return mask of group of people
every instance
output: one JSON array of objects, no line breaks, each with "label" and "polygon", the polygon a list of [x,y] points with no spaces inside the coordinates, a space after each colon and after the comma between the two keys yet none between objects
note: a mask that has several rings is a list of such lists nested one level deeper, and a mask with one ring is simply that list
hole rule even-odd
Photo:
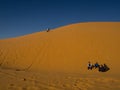
[{"label": "group of people", "polygon": [[92,70],[93,68],[97,69],[98,67],[98,71],[101,72],[105,72],[109,70],[111,69],[105,64],[101,65],[103,64],[100,65],[100,63],[99,65],[97,61],[95,64],[93,64],[90,62],[88,62],[88,70]]}]

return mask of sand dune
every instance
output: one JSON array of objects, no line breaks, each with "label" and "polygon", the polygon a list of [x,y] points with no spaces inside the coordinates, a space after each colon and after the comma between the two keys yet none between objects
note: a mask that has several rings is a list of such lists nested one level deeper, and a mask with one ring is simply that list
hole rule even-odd
[{"label": "sand dune", "polygon": [[86,70],[87,64],[89,60],[95,63],[96,61],[102,64],[105,63],[109,65],[111,69],[110,72],[115,72],[120,73],[120,72],[116,70],[119,68],[120,58],[119,56],[120,52],[120,24],[119,22],[109,22],[101,23],[103,22],[99,22],[95,23],[79,23],[61,27],[50,31],[51,32],[46,32],[46,31],[34,33],[32,34],[19,37],[2,40],[0,42],[0,63],[1,67],[6,68],[16,69],[29,70],[50,71],[57,71],[78,72],[86,72]]},{"label": "sand dune", "polygon": [[[120,90],[120,69],[119,71],[120,65],[120,29],[120,22],[93,22],[91,23],[82,23],[74,24],[57,28],[48,32],[44,31],[31,34],[19,37],[0,40],[0,90],[97,90]],[[101,64],[106,63],[110,68],[111,69],[107,72],[102,73],[95,69],[91,70],[87,70],[87,65],[89,60],[93,63],[97,62]]]}]

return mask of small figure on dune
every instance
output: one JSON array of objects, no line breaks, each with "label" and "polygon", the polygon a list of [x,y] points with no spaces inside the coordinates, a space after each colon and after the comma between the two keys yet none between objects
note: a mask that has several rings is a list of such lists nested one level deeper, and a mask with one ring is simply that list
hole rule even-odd
[{"label": "small figure on dune", "polygon": [[98,68],[99,68],[100,65],[99,65],[97,61],[94,65],[95,69]]},{"label": "small figure on dune", "polygon": [[49,30],[51,29],[47,28],[47,32],[51,31]]},{"label": "small figure on dune", "polygon": [[103,65],[100,65],[99,70],[99,72],[104,72],[105,70]]},{"label": "small figure on dune", "polygon": [[100,65],[99,70],[99,72],[105,72],[111,69],[105,64],[102,65]]},{"label": "small figure on dune", "polygon": [[110,69],[106,64],[103,65],[105,69],[105,71],[111,70]]},{"label": "small figure on dune", "polygon": [[93,66],[89,60],[88,65],[88,71],[89,69],[92,70]]}]

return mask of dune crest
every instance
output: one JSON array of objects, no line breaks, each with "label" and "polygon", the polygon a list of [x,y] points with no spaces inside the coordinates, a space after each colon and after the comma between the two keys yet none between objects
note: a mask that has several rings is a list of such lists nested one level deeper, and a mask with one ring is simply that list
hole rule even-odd
[{"label": "dune crest", "polygon": [[111,70],[108,72],[115,73],[120,73],[120,71],[117,71],[118,68],[120,68],[120,56],[119,58],[120,50],[120,22],[93,22],[91,23],[82,23],[74,24],[57,28],[48,32],[45,31],[41,32],[34,33],[32,34],[19,37],[0,40],[0,66],[3,68],[15,69],[19,70],[33,70],[46,71],[75,72],[86,72],[87,70],[87,64],[89,60],[94,63],[97,61],[101,64],[105,63],[110,66]]}]

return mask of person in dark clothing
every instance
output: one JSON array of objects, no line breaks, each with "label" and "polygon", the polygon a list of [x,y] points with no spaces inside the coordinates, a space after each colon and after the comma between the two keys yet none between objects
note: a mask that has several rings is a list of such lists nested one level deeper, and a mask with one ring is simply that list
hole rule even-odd
[{"label": "person in dark clothing", "polygon": [[99,68],[100,65],[99,65],[97,61],[94,65],[95,69],[98,68]]},{"label": "person in dark clothing", "polygon": [[105,72],[111,69],[105,64],[104,65],[100,65],[99,70],[99,72]]},{"label": "person in dark clothing", "polygon": [[106,64],[103,65],[106,72],[107,71],[110,69]]},{"label": "person in dark clothing", "polygon": [[104,72],[105,70],[104,66],[102,65],[100,65],[99,68],[99,72]]}]

